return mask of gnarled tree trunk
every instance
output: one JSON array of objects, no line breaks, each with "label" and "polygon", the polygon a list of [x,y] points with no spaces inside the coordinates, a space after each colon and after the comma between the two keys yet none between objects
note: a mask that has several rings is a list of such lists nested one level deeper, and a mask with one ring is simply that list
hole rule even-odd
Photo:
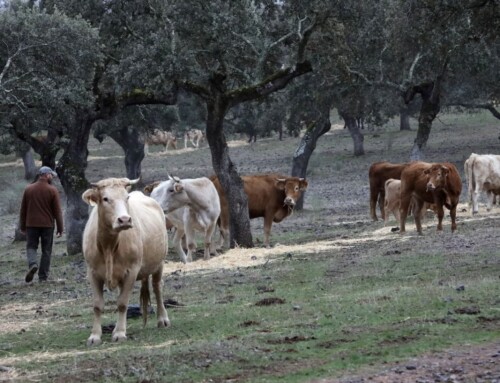
[{"label": "gnarled tree trunk", "polygon": [[409,111],[407,107],[401,107],[400,112],[400,131],[409,131],[411,130],[410,123],[410,116]]},{"label": "gnarled tree trunk", "polygon": [[346,112],[339,111],[339,115],[343,118],[353,140],[354,150],[354,156],[360,156],[365,154],[364,149],[364,137],[360,130],[355,117]]},{"label": "gnarled tree trunk", "polygon": [[20,146],[16,151],[16,156],[22,158],[24,166],[24,178],[30,181],[34,179],[37,173],[37,169],[34,158],[33,153],[30,146],[23,142]]},{"label": "gnarled tree trunk", "polygon": [[67,254],[72,255],[82,253],[82,234],[89,215],[88,205],[84,203],[81,197],[83,192],[88,188],[89,184],[85,176],[85,171],[87,167],[88,147],[88,143],[91,127],[93,120],[84,116],[80,116],[74,129],[71,129],[68,143],[60,159],[56,168],[67,199],[67,204],[65,218],[65,227],[67,239]]},{"label": "gnarled tree trunk", "polygon": [[[297,177],[306,178],[306,175],[309,161],[312,154],[316,147],[317,140],[331,129],[331,125],[329,117],[330,111],[330,104],[325,104],[322,109],[321,114],[317,120],[312,122],[307,128],[306,132],[302,138],[293,156],[291,175]],[[303,192],[295,206],[295,210],[302,210],[303,208],[304,200],[306,192]]]},{"label": "gnarled tree trunk", "polygon": [[220,182],[228,201],[230,221],[230,247],[240,246],[245,247],[253,247],[253,243],[248,208],[248,200],[243,188],[243,183],[234,165],[229,156],[229,151],[223,129],[223,120],[228,106],[223,94],[218,91],[216,87],[212,87],[212,96],[207,103],[207,112],[206,135],[211,152],[213,168]]},{"label": "gnarled tree trunk", "polygon": [[144,157],[144,143],[142,139],[139,130],[132,127],[123,127],[121,130],[109,132],[109,135],[114,141],[118,143],[123,150],[125,155],[125,164],[127,177],[132,180],[141,177],[141,164]]}]

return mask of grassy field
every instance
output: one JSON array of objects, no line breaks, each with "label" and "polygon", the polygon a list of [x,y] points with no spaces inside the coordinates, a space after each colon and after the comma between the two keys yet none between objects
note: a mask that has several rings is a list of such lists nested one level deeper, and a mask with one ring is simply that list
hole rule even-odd
[{"label": "grassy field", "polygon": [[[67,256],[64,239],[56,240],[53,254],[50,284],[23,283],[27,269],[23,243],[12,243],[22,189],[24,185],[22,164],[12,156],[0,156],[1,203],[0,214],[0,381],[75,382],[311,382],[321,378],[336,379],[427,353],[466,345],[500,343],[500,264],[499,245],[500,207],[487,213],[483,202],[479,215],[472,217],[467,204],[465,183],[459,207],[457,232],[451,235],[449,216],[445,216],[443,233],[435,232],[436,219],[427,217],[423,236],[418,236],[411,221],[404,236],[393,232],[381,222],[371,222],[368,212],[368,166],[376,161],[406,162],[416,132],[399,132],[395,123],[365,133],[366,156],[353,158],[350,134],[337,125],[321,139],[310,162],[305,208],[272,228],[272,249],[261,248],[262,220],[251,221],[256,248],[227,250],[206,262],[201,252],[192,264],[181,264],[174,250],[170,251],[164,267],[164,296],[179,304],[167,308],[173,326],[157,330],[153,316],[144,328],[141,319],[128,320],[128,341],[119,344],[111,343],[111,334],[103,334],[103,346],[86,348],[93,318],[90,288],[82,255]],[[426,151],[426,160],[455,162],[463,177],[463,161],[472,153],[499,153],[498,121],[487,114],[465,115],[451,114],[441,116],[434,126]],[[241,174],[272,171],[290,173],[292,155],[300,139],[287,138],[282,142],[272,137],[250,145],[241,140],[230,141],[231,156]],[[209,149],[205,145],[199,149],[170,150],[165,155],[155,151],[143,161],[144,182],[166,178],[167,173],[185,177],[197,177],[211,174]],[[108,139],[102,144],[92,141],[87,176],[92,182],[108,176],[124,176],[123,156],[118,146]],[[105,292],[106,306],[103,325],[112,325],[116,319],[114,292]],[[138,304],[138,283],[130,303]]]}]

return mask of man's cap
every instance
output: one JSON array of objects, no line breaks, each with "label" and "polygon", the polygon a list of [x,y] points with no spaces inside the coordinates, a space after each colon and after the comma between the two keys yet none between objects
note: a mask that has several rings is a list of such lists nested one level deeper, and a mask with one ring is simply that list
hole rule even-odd
[{"label": "man's cap", "polygon": [[57,173],[50,168],[51,167],[46,166],[42,166],[39,170],[38,173],[39,175],[48,174],[52,174],[52,176],[57,177]]}]

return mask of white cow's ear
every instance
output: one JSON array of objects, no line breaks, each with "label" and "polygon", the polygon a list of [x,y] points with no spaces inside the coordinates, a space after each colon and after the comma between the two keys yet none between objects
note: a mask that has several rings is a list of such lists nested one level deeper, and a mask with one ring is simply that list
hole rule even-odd
[{"label": "white cow's ear", "polygon": [[278,179],[278,177],[275,181],[275,185],[279,190],[283,190],[285,189],[286,179]]},{"label": "white cow's ear", "polygon": [[96,206],[98,202],[99,194],[98,196],[98,191],[94,189],[87,189],[82,195],[82,197],[83,201],[91,206]]},{"label": "white cow's ear", "polygon": [[177,194],[178,193],[184,190],[184,189],[183,185],[179,183],[175,183],[174,186],[174,190]]}]

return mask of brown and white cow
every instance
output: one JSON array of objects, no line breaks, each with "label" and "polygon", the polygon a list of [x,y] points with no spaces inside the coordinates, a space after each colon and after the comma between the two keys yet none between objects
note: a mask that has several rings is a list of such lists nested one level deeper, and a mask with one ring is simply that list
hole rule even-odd
[{"label": "brown and white cow", "polygon": [[[385,210],[384,225],[386,225],[391,212],[396,219],[399,224],[400,220],[401,191],[401,180],[396,180],[391,178],[385,182],[385,191],[384,208]],[[423,202],[422,208],[419,213],[416,210],[416,205],[414,200],[412,196],[409,211],[414,216],[419,215],[421,220],[424,220],[426,211],[431,209],[435,214],[437,211],[435,205],[427,202]]]},{"label": "brown and white cow", "polygon": [[[180,179],[176,177],[169,177],[169,180],[160,183],[151,193],[151,197],[159,203],[168,218],[176,228],[176,232],[174,236],[173,242],[182,261],[185,263],[192,260],[192,255],[196,248],[195,235],[195,230],[204,232],[204,260],[210,259],[210,254],[216,254],[215,245],[212,239],[221,210],[219,196],[213,184],[209,179],[205,177],[194,179]],[[181,240],[184,235],[186,236],[186,242],[188,250],[187,257],[182,248]]]},{"label": "brown and white cow", "polygon": [[193,146],[193,147],[198,148],[200,144],[200,143],[204,138],[204,134],[202,130],[196,129],[190,129],[185,132],[184,138],[185,148],[189,147],[188,146],[188,140],[190,141]]},{"label": "brown and white cow", "polygon": [[145,144],[144,151],[146,155],[148,154],[150,145],[162,145],[164,148],[164,153],[166,153],[169,146],[170,146],[174,149],[177,149],[177,139],[172,132],[164,131],[156,129],[152,133],[148,132],[145,137]]},{"label": "brown and white cow", "polygon": [[[456,220],[456,209],[458,204],[462,186],[461,178],[455,165],[447,162],[439,163],[412,162],[401,172],[401,183],[400,232],[405,233],[405,223],[412,197],[415,203],[417,211],[422,210],[422,205],[426,202],[434,204],[437,210],[438,222],[437,230],[441,232],[444,213],[443,206],[450,210],[451,224],[451,231],[453,232],[457,229]],[[420,216],[418,213],[415,217],[415,221],[418,233],[422,235],[422,228]]]},{"label": "brown and white cow", "polygon": [[378,202],[382,218],[385,220],[384,202],[385,196],[385,182],[390,178],[399,180],[403,170],[409,163],[395,164],[385,161],[372,164],[369,169],[370,199],[370,214],[373,221],[377,221],[376,208],[377,202]]},{"label": "brown and white cow", "polygon": [[156,201],[140,192],[128,193],[128,188],[139,180],[132,181],[126,178],[109,178],[98,182],[82,194],[82,199],[91,206],[95,206],[91,212],[83,234],[83,252],[88,268],[88,276],[93,292],[94,321],[91,334],[87,341],[88,346],[101,344],[101,318],[104,308],[103,288],[105,284],[111,291],[119,287],[119,293],[117,301],[118,319],[112,335],[112,341],[122,341],[126,339],[126,315],[129,298],[136,280],[141,280],[140,301],[144,324],[146,324],[149,299],[149,276],[152,275],[152,283],[157,305],[157,327],[168,327],[170,323],[162,298],[162,272],[168,246],[164,215],[162,209]]},{"label": "brown and white cow", "polygon": [[[241,177],[248,200],[249,215],[250,219],[264,217],[264,245],[269,248],[271,227],[273,222],[279,223],[291,214],[297,201],[308,186],[308,182],[304,178],[290,177],[278,174],[264,174],[260,175],[250,175]],[[210,178],[214,184],[219,194],[221,205],[220,228],[224,239],[229,239],[229,208],[227,199],[220,183],[216,176],[211,176]]]},{"label": "brown and white cow", "polygon": [[482,191],[486,191],[487,195],[487,211],[491,210],[492,206],[495,202],[496,194],[500,194],[500,155],[480,155],[472,153],[468,159],[464,162],[464,171],[468,186],[468,201],[470,206],[472,203],[472,214],[478,213],[478,200]]}]

